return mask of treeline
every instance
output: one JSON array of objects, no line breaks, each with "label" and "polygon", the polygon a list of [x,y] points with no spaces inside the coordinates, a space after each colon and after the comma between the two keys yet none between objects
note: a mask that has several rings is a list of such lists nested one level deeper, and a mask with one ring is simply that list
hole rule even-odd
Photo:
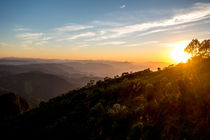
[{"label": "treeline", "polygon": [[197,39],[193,39],[185,49],[186,52],[191,54],[192,56],[192,58],[197,58],[199,57],[205,59],[209,59],[210,57],[210,40],[208,39],[209,40],[204,40],[201,42],[200,43]]}]

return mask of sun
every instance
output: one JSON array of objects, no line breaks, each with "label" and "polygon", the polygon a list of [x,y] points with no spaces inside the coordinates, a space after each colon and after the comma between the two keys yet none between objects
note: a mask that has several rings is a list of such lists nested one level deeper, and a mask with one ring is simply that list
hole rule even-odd
[{"label": "sun", "polygon": [[173,60],[173,61],[177,63],[182,63],[180,62],[185,63],[187,62],[187,60],[192,56],[184,51],[184,50],[187,45],[187,43],[185,42],[179,42],[177,43],[176,43],[172,45],[174,48],[171,53],[171,57]]}]

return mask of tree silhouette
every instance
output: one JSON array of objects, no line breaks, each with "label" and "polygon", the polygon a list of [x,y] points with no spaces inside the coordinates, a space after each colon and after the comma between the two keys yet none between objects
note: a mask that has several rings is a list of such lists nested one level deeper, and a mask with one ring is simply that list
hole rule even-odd
[{"label": "tree silhouette", "polygon": [[185,52],[190,53],[192,56],[193,57],[198,55],[199,53],[200,43],[197,39],[193,39],[188,45],[185,49]]},{"label": "tree silhouette", "polygon": [[199,52],[203,57],[208,58],[209,58],[210,54],[210,40],[204,40],[201,44],[199,50]]},{"label": "tree silhouette", "polygon": [[205,40],[200,43],[197,39],[193,39],[185,49],[185,52],[189,53],[193,56],[191,57],[199,56],[203,58],[209,58],[210,56],[210,40]]}]

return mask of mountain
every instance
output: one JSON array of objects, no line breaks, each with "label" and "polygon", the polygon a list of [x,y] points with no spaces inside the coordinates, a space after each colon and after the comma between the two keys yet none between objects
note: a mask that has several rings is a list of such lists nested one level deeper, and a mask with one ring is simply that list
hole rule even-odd
[{"label": "mountain", "polygon": [[[136,68],[136,66],[129,62],[104,61],[96,60],[66,60],[44,59],[20,58],[2,58],[0,61],[0,87],[14,91],[17,94],[27,99],[33,107],[38,105],[41,101],[46,100],[73,89],[79,88],[84,86],[91,80],[97,81],[104,79],[100,77],[103,77],[109,76],[112,77],[123,72],[127,70],[130,71],[130,69]],[[53,78],[57,86],[49,87],[49,74]],[[29,94],[27,90],[34,90]],[[32,85],[29,81],[34,81]],[[40,76],[36,76],[38,72]],[[38,82],[42,80],[44,82]]]},{"label": "mountain", "polygon": [[100,60],[91,61],[85,60],[87,61],[81,61],[67,62],[63,64],[68,65],[74,68],[75,69],[77,69],[84,73],[85,73],[96,76],[100,77],[104,77],[109,76],[107,77],[112,77],[116,75],[123,73],[121,72],[131,71],[135,71],[141,67],[130,62],[126,62],[108,61],[98,61]]},{"label": "mountain", "polygon": [[[22,96],[28,100],[33,107],[39,104],[40,101],[47,100],[58,95],[73,89],[78,88],[84,86],[91,80],[101,80],[102,78],[83,72],[78,71],[80,70],[75,69],[70,65],[59,61],[51,60],[29,59],[17,59],[13,58],[9,59],[0,59],[0,87],[16,92],[18,95]],[[27,91],[31,89],[33,91]]]},{"label": "mountain", "polygon": [[124,139],[133,140],[146,139],[144,140],[163,139],[210,139],[210,93],[210,60],[191,61],[186,64],[179,64],[175,66],[170,66],[162,70],[153,72],[149,69],[133,73],[124,73],[120,76],[115,76],[114,79],[105,77],[103,81],[99,81],[95,84],[90,84],[80,89],[69,91],[68,93],[61,95],[46,102],[41,102],[38,108],[33,109],[16,118],[9,121],[3,125],[0,124],[1,131],[8,137],[11,136],[24,138],[29,136],[35,138],[62,139],[89,139],[93,140],[100,139]]},{"label": "mountain", "polygon": [[39,72],[25,72],[27,73],[23,73],[6,76],[0,78],[0,86],[4,88],[15,92],[19,95],[25,98],[34,106],[34,105],[38,105],[40,101],[45,100],[47,100],[58,95],[66,92],[77,87],[77,86],[73,84],[58,76],[50,74]]},{"label": "mountain", "polygon": [[152,70],[156,70],[158,66],[159,67],[163,68],[169,65],[169,63],[161,62],[143,62],[139,63],[127,62],[112,61],[104,60],[65,60],[47,59],[43,59],[23,58],[1,58],[0,61],[0,75],[1,77],[1,73],[9,70],[9,72],[22,72],[31,71],[33,68],[33,71],[38,71],[45,72],[53,74],[61,74],[69,77],[70,73],[72,77],[76,74],[81,74],[86,76],[90,76],[90,75],[98,77],[107,77],[105,76],[112,77],[118,75],[124,72],[137,71],[142,70],[147,68],[151,68]]},{"label": "mountain", "polygon": [[11,73],[15,74],[27,72],[33,71],[37,71],[53,74],[57,75],[61,74],[65,76],[68,76],[69,74],[80,73],[78,70],[76,70],[73,68],[72,67],[60,64],[52,63],[41,63],[39,64],[32,64],[16,65],[0,65],[0,74],[3,76],[5,76],[1,74],[7,73],[6,72],[11,74]]},{"label": "mountain", "polygon": [[[21,114],[26,111],[30,108],[30,106],[27,101],[23,98],[11,92],[8,92],[8,90],[4,90],[5,92],[5,94],[1,95],[0,96],[0,113],[1,111],[0,117],[0,121],[1,121],[13,118],[20,114]],[[3,90],[2,90],[0,90],[2,94]]]}]

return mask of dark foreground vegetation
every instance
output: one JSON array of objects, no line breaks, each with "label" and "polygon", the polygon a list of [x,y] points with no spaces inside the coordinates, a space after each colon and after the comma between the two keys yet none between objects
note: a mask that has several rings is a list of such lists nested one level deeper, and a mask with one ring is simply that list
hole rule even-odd
[{"label": "dark foreground vegetation", "polygon": [[[5,120],[12,119],[20,114],[21,114],[30,109],[30,106],[27,101],[23,98],[11,92],[5,91],[3,92],[7,94],[0,95],[0,110],[1,114],[0,117],[0,121]],[[0,92],[4,91],[2,90],[4,89],[0,89]]]},{"label": "dark foreground vegetation", "polygon": [[[206,52],[200,49],[197,54],[193,54],[194,58],[185,64],[179,64],[175,66],[170,66],[164,69],[153,72],[148,69],[134,73],[124,73],[120,76],[116,76],[112,79],[107,77],[102,81],[95,82],[91,81],[84,87],[70,92],[52,99],[47,102],[40,103],[39,107],[31,110],[13,119],[1,122],[1,133],[9,137],[34,138],[81,139],[104,139],[109,140],[114,139],[125,140],[137,140],[141,139],[146,140],[171,139],[196,139],[210,139],[210,70],[209,47]],[[191,43],[187,48],[189,52],[195,48],[199,50],[200,44],[193,48]],[[191,41],[195,42],[196,40]]]}]

